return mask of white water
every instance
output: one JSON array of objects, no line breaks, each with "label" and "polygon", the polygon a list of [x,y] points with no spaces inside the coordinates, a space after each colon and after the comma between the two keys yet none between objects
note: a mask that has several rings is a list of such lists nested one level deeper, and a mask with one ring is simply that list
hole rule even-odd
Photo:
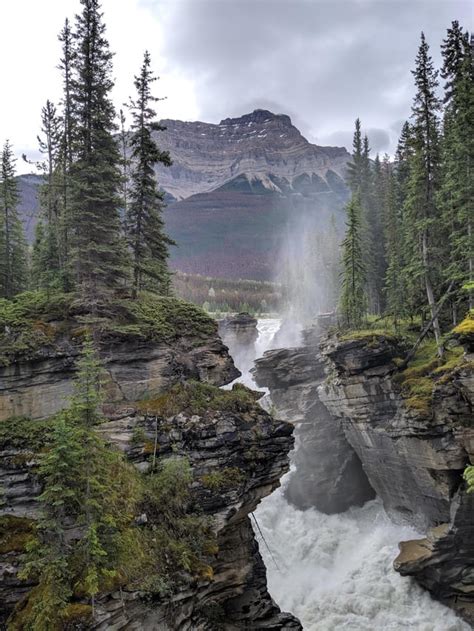
[{"label": "white water", "polygon": [[[278,489],[261,503],[255,514],[272,553],[267,550],[264,542],[260,541],[260,549],[267,568],[269,591],[282,610],[289,611],[298,617],[307,631],[469,631],[470,627],[446,607],[435,601],[410,578],[403,578],[393,570],[392,563],[398,552],[398,541],[420,537],[414,530],[391,523],[378,500],[338,515],[326,515],[314,509],[304,511],[298,510],[285,500],[282,490]],[[256,357],[261,356],[272,344],[272,339],[279,326],[279,320],[260,320],[258,324],[259,336],[256,345]],[[256,386],[247,370],[239,380],[249,385]],[[278,565],[276,569],[272,555]]]}]

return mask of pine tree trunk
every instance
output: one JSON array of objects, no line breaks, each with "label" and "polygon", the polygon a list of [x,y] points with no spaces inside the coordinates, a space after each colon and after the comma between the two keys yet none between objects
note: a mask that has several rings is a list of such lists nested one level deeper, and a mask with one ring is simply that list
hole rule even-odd
[{"label": "pine tree trunk", "polygon": [[433,327],[437,348],[437,352],[440,359],[443,355],[443,351],[441,341],[441,333],[438,318],[436,312],[436,304],[433,290],[429,274],[428,248],[427,245],[427,236],[426,229],[423,233],[422,242],[422,248],[424,271],[424,280],[427,297],[432,319],[433,319]]}]

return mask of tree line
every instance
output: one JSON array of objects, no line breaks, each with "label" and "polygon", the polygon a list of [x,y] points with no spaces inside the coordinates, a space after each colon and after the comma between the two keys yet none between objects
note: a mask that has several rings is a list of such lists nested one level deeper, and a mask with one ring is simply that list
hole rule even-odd
[{"label": "tree line", "polygon": [[126,105],[131,117],[130,132],[125,132],[125,115],[120,111],[121,131],[117,123],[117,114],[110,95],[114,84],[112,77],[112,59],[99,0],[81,0],[82,10],[72,25],[67,19],[59,36],[63,53],[58,66],[62,79],[62,99],[58,106],[48,100],[41,111],[41,130],[38,139],[42,160],[36,164],[44,175],[40,191],[40,216],[31,253],[29,254],[18,211],[19,193],[15,173],[15,160],[10,141],[4,145],[1,157],[0,192],[0,297],[11,298],[25,289],[43,289],[49,291],[77,291],[90,306],[119,292],[135,297],[144,289],[167,295],[170,290],[170,275],[167,263],[169,245],[173,243],[165,234],[162,213],[164,202],[155,177],[154,168],[157,163],[171,165],[169,153],[159,149],[153,132],[165,129],[156,122],[152,86],[157,77],[152,72],[150,54],[145,52],[142,66],[134,80],[135,94]]},{"label": "tree line", "polygon": [[[441,336],[443,329],[456,324],[460,316],[473,306],[474,279],[473,260],[473,179],[474,143],[473,40],[457,21],[453,21],[441,46],[443,64],[440,73],[434,66],[423,32],[413,73],[415,88],[411,117],[403,125],[394,160],[389,157],[370,159],[369,138],[362,136],[360,120],[356,119],[352,157],[348,170],[348,180],[352,195],[347,207],[346,231],[342,249],[342,283],[340,310],[346,327],[360,327],[370,314],[391,316],[396,327],[401,321],[419,316],[422,322],[430,323],[440,354],[442,350]],[[444,81],[443,99],[439,95],[439,74]]]}]

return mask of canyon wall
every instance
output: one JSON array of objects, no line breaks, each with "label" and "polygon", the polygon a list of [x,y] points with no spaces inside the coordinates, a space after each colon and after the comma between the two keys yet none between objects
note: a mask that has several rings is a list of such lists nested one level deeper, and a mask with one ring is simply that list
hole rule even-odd
[{"label": "canyon wall", "polygon": [[[118,448],[139,471],[145,473],[156,459],[161,462],[170,457],[183,457],[192,466],[192,500],[210,520],[216,543],[206,560],[209,568],[198,577],[183,583],[171,595],[160,597],[124,584],[114,590],[102,591],[97,598],[94,618],[81,622],[82,628],[202,631],[213,629],[302,629],[293,615],[281,613],[267,592],[265,570],[249,518],[260,500],[279,486],[279,479],[289,468],[288,453],[293,446],[292,425],[275,419],[256,404],[254,395],[241,387],[225,394],[215,386],[226,384],[239,375],[227,350],[218,336],[216,325],[210,321],[201,330],[190,320],[173,340],[131,339],[122,332],[104,338],[100,346],[105,372],[105,420],[98,429],[110,446]],[[80,350],[80,335],[70,335],[77,323],[73,321],[50,323],[56,329],[49,342],[38,343],[26,353],[17,350],[0,370],[2,420],[0,424],[0,483],[2,490],[0,514],[0,624],[4,623],[15,607],[23,607],[22,600],[35,585],[18,577],[25,545],[40,514],[41,481],[37,472],[41,448],[52,415],[65,406],[72,391],[76,360]],[[174,406],[178,392],[196,392],[196,403],[184,406],[166,417],[151,410],[152,403],[167,397]],[[153,515],[136,515],[136,528],[152,526]]]}]

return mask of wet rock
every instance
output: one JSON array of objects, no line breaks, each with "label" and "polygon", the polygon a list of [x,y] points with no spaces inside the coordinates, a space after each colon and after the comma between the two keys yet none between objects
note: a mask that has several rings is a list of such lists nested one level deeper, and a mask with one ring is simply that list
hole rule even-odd
[{"label": "wet rock", "polygon": [[257,360],[254,374],[257,385],[269,388],[272,402],[278,416],[294,424],[297,448],[293,456],[295,471],[291,476],[286,488],[287,499],[301,509],[315,507],[322,512],[331,513],[343,512],[352,506],[359,506],[375,496],[356,453],[347,441],[339,421],[332,416],[321,402],[318,388],[325,378],[325,364],[315,346],[267,351],[261,359]]},{"label": "wet rock", "polygon": [[257,319],[245,312],[230,316],[220,321],[218,329],[220,335],[227,345],[231,348],[239,345],[244,346],[250,346],[254,345],[258,337],[257,324]]},{"label": "wet rock", "polygon": [[394,568],[403,576],[414,576],[417,581],[443,602],[457,611],[474,625],[474,539],[472,535],[474,520],[474,494],[460,490],[452,501],[450,522],[430,529],[424,539],[400,542],[400,555],[394,560]]},{"label": "wet rock", "polygon": [[393,566],[402,574],[412,576],[436,597],[456,610],[473,624],[474,618],[474,544],[472,534],[474,519],[474,495],[465,492],[462,474],[467,462],[474,463],[474,430],[472,426],[474,399],[474,385],[471,356],[466,356],[463,366],[433,383],[432,400],[428,410],[421,411],[408,405],[402,395],[395,376],[394,357],[401,355],[401,350],[393,340],[374,335],[372,339],[340,341],[331,337],[322,343],[322,351],[327,360],[329,377],[319,390],[321,399],[333,415],[340,419],[346,436],[360,458],[371,484],[381,498],[386,510],[394,519],[406,521],[421,531],[428,529],[427,538],[400,543],[401,551]]}]

